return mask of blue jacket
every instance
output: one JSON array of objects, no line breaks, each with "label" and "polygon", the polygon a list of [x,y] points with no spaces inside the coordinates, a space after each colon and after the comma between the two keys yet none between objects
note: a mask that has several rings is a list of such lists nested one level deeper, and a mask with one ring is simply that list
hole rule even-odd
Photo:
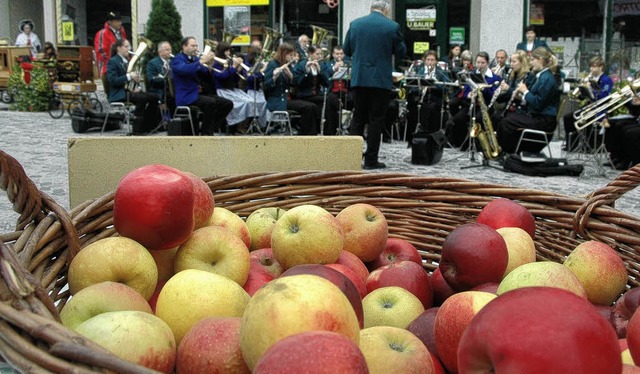
[{"label": "blue jacket", "polygon": [[119,102],[126,101],[127,97],[125,87],[128,81],[126,73],[128,63],[124,61],[120,55],[116,54],[107,61],[107,77],[109,84],[109,89],[108,102]]},{"label": "blue jacket", "polygon": [[[267,65],[264,75],[263,89],[267,104],[267,110],[272,111],[285,111],[287,108],[287,101],[289,92],[289,88],[292,82],[289,79],[287,75],[283,72],[279,75],[277,79],[273,79],[273,73],[276,68],[280,67],[280,64],[277,60],[273,59]],[[290,71],[294,69],[290,67]]]},{"label": "blue jacket", "polygon": [[161,101],[163,100],[165,91],[165,83],[167,78],[168,70],[164,66],[164,62],[160,56],[156,56],[147,63],[146,73],[147,83],[147,92],[151,92],[157,94]]},{"label": "blue jacket", "polygon": [[536,78],[532,86],[528,87],[529,92],[525,96],[526,108],[529,113],[548,116],[556,116],[559,102],[559,92],[558,85],[554,76],[549,69],[543,69]]},{"label": "blue jacket", "polygon": [[[257,67],[255,71],[250,76],[247,72],[243,70],[242,73],[246,78],[246,83],[245,90],[254,90],[254,86],[256,90],[262,90],[262,83],[264,79],[264,75],[260,71],[260,69],[265,66],[263,65]],[[253,64],[249,62],[249,58],[245,57],[244,62],[248,67],[252,68]],[[256,59],[255,63],[258,63],[258,60]],[[261,65],[264,62],[260,62]]]},{"label": "blue jacket", "polygon": [[292,72],[294,76],[294,81],[296,88],[296,98],[304,98],[322,94],[322,87],[328,89],[330,84],[328,76],[330,74],[328,64],[321,61],[319,64],[322,70],[317,73],[316,77],[306,71],[306,64],[308,60],[304,59],[294,66]]},{"label": "blue jacket", "polygon": [[217,61],[213,63],[214,73],[214,84],[216,89],[233,89],[238,87],[239,76],[236,74],[237,70],[233,66],[229,66],[226,68],[220,63]]},{"label": "blue jacket", "polygon": [[173,59],[171,65],[177,106],[187,106],[192,104],[198,100],[200,83],[198,73],[210,75],[209,69],[201,64],[198,57],[192,57],[191,59],[186,55],[180,51]]},{"label": "blue jacket", "polygon": [[607,96],[613,91],[614,84],[611,78],[607,74],[602,74],[599,78],[597,84],[592,86],[591,88],[594,95],[595,100],[598,100]]},{"label": "blue jacket", "polygon": [[371,87],[391,90],[393,86],[392,79],[392,54],[399,58],[404,58],[407,53],[407,48],[404,42],[399,24],[389,19],[379,12],[373,10],[369,15],[358,18],[352,21],[346,35],[343,47],[345,55],[351,57],[351,87]]}]

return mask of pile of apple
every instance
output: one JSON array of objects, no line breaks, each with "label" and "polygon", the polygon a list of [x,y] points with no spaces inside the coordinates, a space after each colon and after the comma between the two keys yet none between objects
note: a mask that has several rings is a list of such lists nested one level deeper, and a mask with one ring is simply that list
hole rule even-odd
[{"label": "pile of apple", "polygon": [[163,165],[149,165],[130,172],[119,183],[114,198],[114,225],[120,236],[97,240],[83,248],[72,261],[67,274],[72,297],[61,311],[62,324],[93,340],[128,361],[167,373],[280,373],[284,372],[331,373],[539,373],[543,372],[622,373],[640,372],[634,361],[640,363],[640,291],[633,289],[623,294],[628,276],[623,261],[611,247],[596,241],[581,243],[562,263],[536,261],[535,218],[521,205],[505,198],[493,200],[480,213],[476,222],[456,227],[445,239],[438,268],[430,276],[424,269],[419,251],[406,240],[388,237],[388,224],[381,210],[368,204],[352,204],[335,215],[316,205],[302,205],[286,210],[275,207],[258,208],[244,220],[232,211],[215,205],[213,194],[201,178]]}]

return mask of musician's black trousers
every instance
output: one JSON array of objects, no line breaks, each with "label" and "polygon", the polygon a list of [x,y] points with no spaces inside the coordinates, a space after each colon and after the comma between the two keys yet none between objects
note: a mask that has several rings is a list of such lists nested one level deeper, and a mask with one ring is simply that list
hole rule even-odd
[{"label": "musician's black trousers", "polygon": [[365,165],[375,165],[378,161],[378,154],[380,146],[382,130],[385,124],[385,118],[390,99],[390,90],[380,88],[364,87],[353,87],[354,103],[354,114],[350,130],[350,134],[364,136],[364,128],[368,125],[367,146],[364,156],[364,161]]},{"label": "musician's black trousers", "polygon": [[138,134],[144,134],[156,128],[160,122],[159,99],[158,95],[146,92],[135,92],[129,94],[129,101],[135,105],[134,115],[136,118],[133,124],[133,133]]},{"label": "musician's black trousers", "polygon": [[200,95],[195,103],[192,104],[203,110],[202,125],[200,133],[203,135],[212,135],[217,131],[225,131],[227,126],[226,117],[233,108],[233,101],[214,95]]},{"label": "musician's black trousers", "polygon": [[[338,124],[338,117],[339,101],[335,96],[327,94],[324,117],[325,122],[323,131],[324,135],[335,135]],[[320,133],[320,128],[321,124],[320,121],[322,117],[322,112],[324,101],[324,95],[316,95],[299,99],[313,103],[316,107],[316,118],[318,118],[318,130]]]},{"label": "musician's black trousers", "polygon": [[[538,115],[521,112],[513,112],[507,114],[500,122],[497,127],[497,136],[498,142],[503,151],[507,153],[514,153],[523,130],[526,129],[540,130],[546,132],[550,142],[557,123],[555,116],[548,116]],[[524,142],[520,146],[519,151],[534,152],[539,152],[547,145],[542,143]]]},{"label": "musician's black trousers", "polygon": [[640,144],[640,124],[636,118],[630,118],[632,119],[610,120],[610,127],[606,128],[605,144],[607,149],[610,153],[614,163],[630,164],[629,163],[635,164],[640,163],[640,147],[637,146]]}]

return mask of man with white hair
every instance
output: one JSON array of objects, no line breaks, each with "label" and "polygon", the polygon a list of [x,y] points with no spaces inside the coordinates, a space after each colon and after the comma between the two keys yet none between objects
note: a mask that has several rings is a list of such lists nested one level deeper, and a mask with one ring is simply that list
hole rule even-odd
[{"label": "man with white hair", "polygon": [[309,58],[308,53],[308,48],[310,44],[310,38],[305,34],[303,34],[298,37],[298,39],[296,47],[297,51],[300,55],[300,60]]},{"label": "man with white hair", "polygon": [[351,57],[351,82],[354,98],[354,115],[350,134],[364,136],[365,125],[368,125],[367,148],[364,155],[364,169],[379,169],[387,167],[384,163],[378,161],[378,154],[380,146],[381,134],[385,121],[385,115],[391,99],[392,81],[392,56],[399,58],[405,58],[407,51],[399,24],[388,18],[390,10],[390,0],[373,0],[370,7],[371,11],[369,15],[358,18],[352,21],[346,35],[343,47],[345,54]]}]

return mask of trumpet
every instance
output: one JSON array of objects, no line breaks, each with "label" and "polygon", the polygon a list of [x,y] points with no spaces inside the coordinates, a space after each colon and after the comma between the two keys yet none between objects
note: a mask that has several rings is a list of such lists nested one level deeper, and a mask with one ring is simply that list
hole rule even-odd
[{"label": "trumpet", "polygon": [[580,80],[578,84],[573,91],[569,93],[569,97],[574,100],[580,100],[583,92],[587,92],[588,97],[592,102],[595,98],[590,85],[594,77],[591,71],[587,76]]},{"label": "trumpet", "polygon": [[585,106],[574,112],[575,126],[578,131],[579,131],[603,119],[609,114],[615,111],[633,99],[637,95],[640,88],[640,77],[630,82],[629,84],[618,91],[611,94],[603,98]]}]

